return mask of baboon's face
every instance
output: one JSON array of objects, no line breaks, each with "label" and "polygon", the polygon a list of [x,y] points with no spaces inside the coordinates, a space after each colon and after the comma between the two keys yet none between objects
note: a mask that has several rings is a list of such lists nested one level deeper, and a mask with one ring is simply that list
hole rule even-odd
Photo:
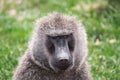
[{"label": "baboon's face", "polygon": [[67,35],[54,36],[50,36],[48,35],[46,39],[46,47],[48,51],[49,56],[50,54],[49,63],[50,67],[55,70],[65,70],[69,68],[73,65],[73,53],[75,45],[74,47],[75,43],[75,41],[72,33]]}]

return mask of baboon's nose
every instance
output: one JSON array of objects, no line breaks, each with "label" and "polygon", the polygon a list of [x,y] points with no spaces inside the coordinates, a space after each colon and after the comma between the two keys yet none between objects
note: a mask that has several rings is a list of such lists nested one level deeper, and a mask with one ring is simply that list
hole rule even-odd
[{"label": "baboon's nose", "polygon": [[64,65],[69,63],[69,60],[67,59],[60,59],[59,62],[59,64]]},{"label": "baboon's nose", "polygon": [[60,59],[58,62],[57,67],[61,70],[66,70],[70,65],[70,61],[67,59]]}]

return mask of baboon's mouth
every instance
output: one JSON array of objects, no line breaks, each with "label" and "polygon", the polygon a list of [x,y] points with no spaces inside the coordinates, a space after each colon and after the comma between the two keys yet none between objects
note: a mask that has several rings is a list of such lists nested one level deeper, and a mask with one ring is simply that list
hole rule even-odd
[{"label": "baboon's mouth", "polygon": [[66,70],[72,66],[72,63],[67,63],[69,64],[61,64],[55,65],[56,69],[57,67],[58,69],[63,71]]},{"label": "baboon's mouth", "polygon": [[61,70],[65,70],[68,69],[69,65],[65,66],[67,65],[62,65],[57,67]]}]

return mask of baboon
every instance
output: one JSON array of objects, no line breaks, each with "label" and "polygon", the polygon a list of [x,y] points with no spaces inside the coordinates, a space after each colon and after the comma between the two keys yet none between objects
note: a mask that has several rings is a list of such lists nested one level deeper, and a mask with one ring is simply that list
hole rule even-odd
[{"label": "baboon", "polygon": [[91,77],[89,68],[86,59],[85,61],[88,51],[87,45],[86,34],[84,29],[82,26],[81,22],[79,21],[74,17],[66,15],[61,13],[55,12],[52,13],[47,15],[48,16],[43,17],[36,21],[36,26],[34,30],[29,42],[28,47],[25,53],[20,60],[19,64],[14,73],[12,80],[91,80]]}]

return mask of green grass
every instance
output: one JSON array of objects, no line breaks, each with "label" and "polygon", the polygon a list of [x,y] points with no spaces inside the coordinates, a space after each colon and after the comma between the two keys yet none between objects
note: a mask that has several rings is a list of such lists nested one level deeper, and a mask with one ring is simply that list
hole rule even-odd
[{"label": "green grass", "polygon": [[85,26],[88,36],[89,47],[89,51],[88,60],[91,66],[91,70],[92,74],[94,80],[120,80],[120,25],[120,19],[119,0],[73,0],[58,0],[60,1],[54,0],[29,0],[22,1],[24,0],[18,0],[21,1],[20,3],[15,0],[3,0],[1,1],[0,2],[0,80],[11,80],[12,75],[15,68],[18,62],[19,57],[22,55],[27,47],[27,43],[28,41],[33,28],[34,28],[34,21],[42,16],[43,16],[50,12],[56,11],[75,16],[82,21]]}]

